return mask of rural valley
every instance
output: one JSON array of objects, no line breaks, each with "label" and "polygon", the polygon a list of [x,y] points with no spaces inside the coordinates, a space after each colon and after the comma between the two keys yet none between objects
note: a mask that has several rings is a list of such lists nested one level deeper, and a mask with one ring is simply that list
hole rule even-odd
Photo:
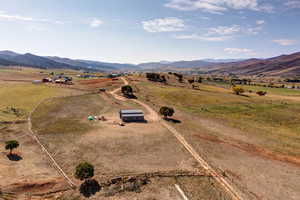
[{"label": "rural valley", "polygon": [[300,0],[108,0],[9,0],[1,1],[0,15],[0,200],[300,200]]}]

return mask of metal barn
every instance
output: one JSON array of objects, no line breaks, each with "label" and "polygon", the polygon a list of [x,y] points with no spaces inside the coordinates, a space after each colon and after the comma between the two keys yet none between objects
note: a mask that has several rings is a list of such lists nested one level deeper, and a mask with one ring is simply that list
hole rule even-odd
[{"label": "metal barn", "polygon": [[144,114],[142,110],[121,110],[120,113],[120,118],[121,118],[123,122],[143,122],[145,121],[144,116]]}]

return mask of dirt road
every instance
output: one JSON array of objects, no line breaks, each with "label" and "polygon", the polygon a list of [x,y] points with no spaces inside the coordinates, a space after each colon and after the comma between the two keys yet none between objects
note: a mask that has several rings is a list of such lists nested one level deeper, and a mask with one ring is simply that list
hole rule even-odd
[{"label": "dirt road", "polygon": [[[150,119],[156,121],[158,121],[174,135],[177,139],[186,149],[204,169],[208,171],[221,186],[231,195],[232,199],[237,200],[241,200],[244,199],[240,196],[239,192],[235,190],[227,180],[220,175],[202,158],[195,150],[185,139],[177,130],[165,122],[161,120],[159,116],[156,111],[146,104],[138,100],[134,99],[133,101],[134,101],[144,107],[150,114]],[[120,88],[109,93],[115,98],[122,101],[126,101],[127,99],[116,94],[120,89]],[[128,85],[128,81],[125,78],[121,77],[125,85]]]},{"label": "dirt road", "polygon": [[[139,104],[146,109],[148,113],[147,112],[146,118],[148,121],[155,122],[160,120],[160,118],[159,116],[151,107],[144,103],[138,100],[134,99],[131,100],[138,104]],[[118,88],[114,90],[110,92],[109,92],[114,98],[118,100],[124,101],[128,100],[126,98],[119,95],[116,93],[118,92],[122,89]],[[124,85],[128,85],[128,81],[124,78],[122,76],[121,78],[124,83]]]}]

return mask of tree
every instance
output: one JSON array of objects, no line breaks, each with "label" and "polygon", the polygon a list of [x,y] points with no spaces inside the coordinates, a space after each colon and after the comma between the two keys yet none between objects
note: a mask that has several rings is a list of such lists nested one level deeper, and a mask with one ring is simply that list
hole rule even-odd
[{"label": "tree", "polygon": [[133,90],[131,86],[130,85],[126,85],[122,87],[121,90],[124,95],[132,95],[133,94]]},{"label": "tree", "polygon": [[202,83],[203,78],[200,76],[198,79],[198,83]]},{"label": "tree", "polygon": [[174,112],[175,112],[174,109],[169,107],[164,106],[162,107],[161,107],[159,112],[161,112],[159,113],[165,117],[163,118],[167,118],[169,115],[170,117],[173,116]]},{"label": "tree", "polygon": [[232,88],[233,92],[237,95],[239,95],[245,92],[244,89],[239,86],[233,86]]},{"label": "tree", "polygon": [[77,165],[75,172],[75,178],[82,180],[88,179],[93,177],[94,175],[94,166],[91,164],[87,162],[84,162]]},{"label": "tree", "polygon": [[19,142],[15,140],[13,140],[5,142],[5,148],[6,150],[10,150],[9,156],[10,154],[11,156],[13,149],[20,147],[19,146]]}]

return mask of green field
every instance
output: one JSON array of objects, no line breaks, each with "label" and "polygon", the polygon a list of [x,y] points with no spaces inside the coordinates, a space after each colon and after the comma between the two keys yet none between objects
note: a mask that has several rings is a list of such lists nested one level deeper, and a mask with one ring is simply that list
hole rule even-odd
[{"label": "green field", "polygon": [[66,96],[79,93],[77,91],[61,88],[48,87],[47,85],[36,85],[29,83],[12,83],[1,83],[0,88],[0,121],[7,121],[25,119],[38,103],[45,99],[58,96]]},{"label": "green field", "polygon": [[[300,136],[300,102],[274,99],[268,97],[250,96],[242,96],[234,95],[231,91],[222,88],[205,85],[200,86],[201,90],[193,90],[184,88],[170,87],[162,87],[148,83],[142,83],[138,85],[141,92],[142,97],[149,100],[157,105],[169,105],[174,107],[182,112],[204,118],[221,120],[231,127],[241,129],[245,134],[259,138],[264,141],[261,145],[274,151],[284,153],[290,155],[300,156],[300,146],[299,142]],[[197,125],[197,121],[188,123],[191,128],[193,123]]]}]

